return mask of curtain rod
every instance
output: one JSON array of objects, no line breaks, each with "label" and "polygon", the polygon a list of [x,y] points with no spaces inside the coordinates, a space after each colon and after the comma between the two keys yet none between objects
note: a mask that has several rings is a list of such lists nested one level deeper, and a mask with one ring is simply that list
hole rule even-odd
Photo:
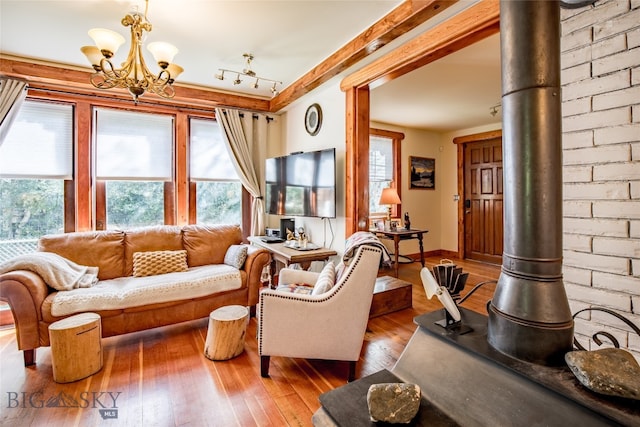
[{"label": "curtain rod", "polygon": [[[265,116],[267,123],[274,120],[274,118],[269,116]],[[259,115],[257,114],[252,114],[252,118],[255,119],[259,119]],[[242,111],[239,115],[242,119],[244,116],[244,112],[243,114]],[[227,112],[223,113],[226,114],[226,113]]]}]

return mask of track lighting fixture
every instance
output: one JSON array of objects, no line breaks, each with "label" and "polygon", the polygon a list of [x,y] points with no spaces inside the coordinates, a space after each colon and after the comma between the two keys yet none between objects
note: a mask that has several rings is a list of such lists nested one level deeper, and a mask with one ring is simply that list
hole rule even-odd
[{"label": "track lighting fixture", "polygon": [[253,54],[245,53],[243,56],[246,62],[245,68],[241,71],[237,71],[219,68],[219,73],[215,74],[215,78],[221,80],[225,80],[225,72],[236,74],[236,78],[232,81],[234,85],[238,85],[242,83],[241,76],[251,77],[255,79],[255,81],[251,86],[255,89],[259,89],[259,82],[264,81],[272,83],[270,90],[273,96],[278,95],[277,85],[282,85],[283,82],[258,76],[256,74],[251,68],[251,63],[254,58]]}]

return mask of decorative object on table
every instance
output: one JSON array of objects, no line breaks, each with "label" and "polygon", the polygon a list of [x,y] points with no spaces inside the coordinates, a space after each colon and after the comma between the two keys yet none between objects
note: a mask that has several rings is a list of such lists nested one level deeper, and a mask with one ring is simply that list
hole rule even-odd
[{"label": "decorative object on table", "polygon": [[305,113],[305,129],[309,135],[314,136],[318,134],[320,130],[322,123],[322,110],[319,104],[315,103],[308,107]]},{"label": "decorative object on table", "polygon": [[293,233],[295,230],[295,220],[290,218],[281,218],[280,221],[280,237],[287,240],[290,240],[290,233]]},{"label": "decorative object on table", "polygon": [[391,218],[392,205],[396,205],[401,204],[401,200],[395,187],[389,187],[383,189],[379,201],[379,205],[388,205],[387,218],[385,219],[390,220]]},{"label": "decorative object on table", "polygon": [[435,189],[435,159],[422,157],[410,156],[410,170],[409,189]]},{"label": "decorative object on table", "polygon": [[405,212],[404,217],[404,226],[406,230],[410,230],[411,226],[410,219],[408,212]]},{"label": "decorative object on table", "polygon": [[145,32],[151,32],[152,26],[147,18],[148,0],[146,0],[144,14],[140,14],[137,10],[125,16],[121,22],[124,27],[131,27],[131,46],[127,57],[121,64],[121,68],[115,68],[111,61],[118,49],[125,41],[121,35],[111,30],[94,28],[88,31],[97,46],[83,46],[81,50],[90,62],[95,72],[90,77],[91,84],[98,89],[125,88],[129,90],[135,102],[148,90],[164,98],[173,98],[175,94],[172,84],[183,69],[172,62],[174,56],[178,53],[178,49],[169,43],[161,42],[150,43],[147,47],[154,57],[160,68],[160,72],[156,75],[147,68],[142,51]]},{"label": "decorative object on table", "polygon": [[247,77],[253,82],[251,86],[255,89],[259,89],[259,85],[260,81],[266,81],[271,85],[270,90],[272,96],[278,95],[279,91],[277,90],[277,86],[282,84],[283,82],[272,79],[258,76],[255,71],[252,70],[251,63],[254,59],[254,55],[250,53],[244,53],[243,55],[246,63],[245,68],[241,71],[236,71],[228,69],[219,68],[220,73],[216,74],[215,79],[224,80],[225,76],[225,72],[237,75],[233,82],[234,85],[238,85],[242,83],[240,76]]},{"label": "decorative object on table", "polygon": [[565,353],[565,361],[580,383],[594,392],[605,395],[640,400],[640,366],[631,353],[625,350],[617,348],[606,348],[590,351],[581,350]]},{"label": "decorative object on table", "polygon": [[367,394],[367,402],[371,421],[376,422],[384,422],[394,424],[407,424],[411,422],[418,412],[420,407],[421,395],[420,387],[416,384],[402,383],[382,383],[380,384],[374,384],[369,387]]}]

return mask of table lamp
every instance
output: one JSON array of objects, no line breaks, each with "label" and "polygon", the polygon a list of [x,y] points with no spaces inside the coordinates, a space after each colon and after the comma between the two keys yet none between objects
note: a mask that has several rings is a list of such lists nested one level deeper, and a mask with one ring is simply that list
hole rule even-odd
[{"label": "table lamp", "polygon": [[388,205],[388,212],[387,219],[390,220],[391,216],[392,205],[401,204],[401,200],[395,188],[389,187],[382,190],[381,196],[379,202],[380,205]]}]

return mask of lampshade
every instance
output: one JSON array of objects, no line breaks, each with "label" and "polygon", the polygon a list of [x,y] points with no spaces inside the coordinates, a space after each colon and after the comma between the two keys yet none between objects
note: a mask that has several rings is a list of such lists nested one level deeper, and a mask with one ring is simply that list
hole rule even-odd
[{"label": "lampshade", "polygon": [[101,59],[104,57],[98,48],[94,46],[83,46],[81,49],[82,53],[87,57],[92,66],[100,66]]},{"label": "lampshade", "polygon": [[148,44],[147,48],[152,54],[157,63],[162,65],[160,67],[165,67],[173,61],[174,56],[178,53],[178,49],[174,46],[168,43],[164,42],[153,42]]},{"label": "lampshade", "polygon": [[384,205],[401,204],[401,200],[395,188],[383,188],[379,202],[380,205]]},{"label": "lampshade", "polygon": [[113,56],[117,51],[120,46],[125,43],[125,38],[118,33],[107,29],[94,28],[88,31],[89,35],[94,41],[96,45],[103,53],[108,52]]},{"label": "lampshade", "polygon": [[171,78],[171,80],[174,80],[185,70],[180,66],[176,64],[172,63],[168,65],[167,69],[170,74]]}]

